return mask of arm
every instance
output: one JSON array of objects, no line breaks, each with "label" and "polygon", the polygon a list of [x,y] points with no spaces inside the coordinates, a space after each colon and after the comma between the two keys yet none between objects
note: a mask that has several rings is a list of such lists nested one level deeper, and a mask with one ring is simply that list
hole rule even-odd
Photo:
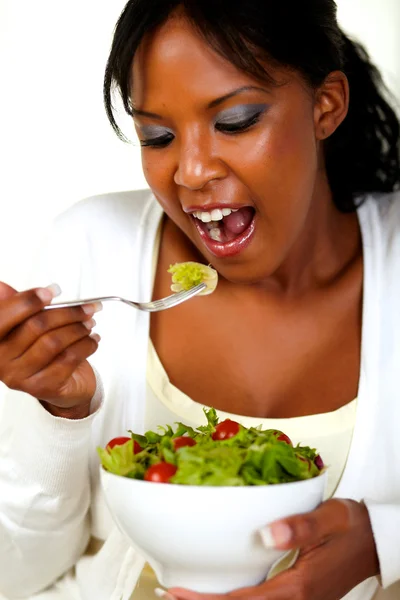
[{"label": "arm", "polygon": [[367,507],[370,519],[378,556],[380,567],[380,577],[383,587],[387,588],[400,579],[400,504],[383,504],[366,501],[365,503]]},{"label": "arm", "polygon": [[89,457],[91,423],[93,415],[81,420],[60,419],[51,415],[32,397],[16,391],[6,391],[0,402],[0,587],[0,592],[11,598],[26,597],[48,586],[75,564],[87,545],[89,537],[88,510],[90,502]]},{"label": "arm", "polygon": [[[92,415],[85,418],[58,418],[35,398],[47,398],[32,390],[18,386],[18,376],[24,368],[21,362],[21,367],[13,367],[14,384],[10,390],[2,386],[0,393],[0,593],[10,598],[27,597],[51,584],[77,562],[86,547],[89,537],[88,511],[90,503],[89,458]],[[72,297],[79,292],[80,269],[79,256],[80,248],[79,237],[70,235],[71,228],[61,222],[55,229],[38,262],[41,271],[35,278],[50,283],[56,279]],[[3,374],[8,385],[11,369],[3,365]],[[54,372],[46,378],[50,386],[57,384]],[[98,397],[91,407],[91,413],[97,409]],[[3,344],[2,361],[9,350]],[[28,327],[28,333],[20,333],[21,338],[32,333]],[[47,317],[56,319],[53,311]],[[36,356],[42,356],[40,349]]]}]

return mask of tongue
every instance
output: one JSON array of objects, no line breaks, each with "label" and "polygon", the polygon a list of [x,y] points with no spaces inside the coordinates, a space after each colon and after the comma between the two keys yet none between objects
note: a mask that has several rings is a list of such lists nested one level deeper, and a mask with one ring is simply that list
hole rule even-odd
[{"label": "tongue", "polygon": [[251,222],[253,218],[254,213],[252,209],[248,207],[244,207],[236,212],[232,213],[226,217],[224,217],[224,224],[227,231],[234,234],[239,235],[247,229]]}]

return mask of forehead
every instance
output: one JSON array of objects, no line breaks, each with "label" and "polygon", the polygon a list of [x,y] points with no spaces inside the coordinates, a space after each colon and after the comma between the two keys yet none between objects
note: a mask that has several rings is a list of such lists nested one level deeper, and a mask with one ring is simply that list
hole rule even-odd
[{"label": "forehead", "polygon": [[177,101],[181,98],[189,98],[203,103],[225,94],[235,88],[258,83],[253,77],[247,75],[214,51],[186,19],[182,16],[173,16],[154,33],[143,40],[133,62],[133,79],[132,98],[134,106],[141,106],[147,102],[172,100]]}]

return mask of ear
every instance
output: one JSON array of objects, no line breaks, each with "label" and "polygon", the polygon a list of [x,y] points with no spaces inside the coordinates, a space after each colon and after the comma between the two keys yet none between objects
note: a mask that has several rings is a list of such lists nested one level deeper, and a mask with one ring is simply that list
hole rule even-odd
[{"label": "ear", "polygon": [[350,93],[348,80],[345,74],[340,71],[334,71],[328,76],[320,87],[315,91],[314,122],[317,141],[326,139],[332,135],[343,121],[347,115],[349,106],[349,99]]}]

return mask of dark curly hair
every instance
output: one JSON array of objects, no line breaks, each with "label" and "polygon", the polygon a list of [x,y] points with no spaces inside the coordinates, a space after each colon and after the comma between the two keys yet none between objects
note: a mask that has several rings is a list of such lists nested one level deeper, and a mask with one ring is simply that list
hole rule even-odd
[{"label": "dark curly hair", "polygon": [[142,39],[166,21],[174,10],[182,8],[186,16],[213,49],[243,71],[272,84],[276,83],[262,64],[261,60],[291,68],[300,73],[310,86],[317,89],[332,71],[341,70],[347,75],[350,87],[350,104],[348,116],[337,130],[325,143],[326,168],[335,203],[342,212],[352,212],[362,201],[363,195],[369,192],[391,192],[400,188],[400,130],[399,119],[387,100],[388,94],[379,71],[371,62],[363,46],[349,39],[338,25],[336,2],[330,0],[129,0],[117,23],[104,77],[104,103],[110,123],[121,139],[126,139],[116,122],[113,100],[114,91],[119,93],[127,113],[131,115],[132,61]]}]

